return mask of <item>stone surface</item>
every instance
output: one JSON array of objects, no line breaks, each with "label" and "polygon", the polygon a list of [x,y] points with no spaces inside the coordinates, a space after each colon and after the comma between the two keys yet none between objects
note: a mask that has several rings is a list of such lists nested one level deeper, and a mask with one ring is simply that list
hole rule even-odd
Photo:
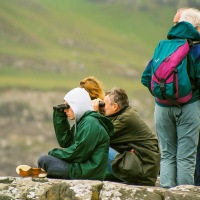
[{"label": "stone surface", "polygon": [[200,187],[186,185],[182,186],[178,186],[170,189],[166,189],[158,187],[140,186],[128,185],[124,184],[105,181],[76,180],[61,180],[57,179],[37,178],[31,178],[9,177],[0,177],[0,200],[200,200]]}]

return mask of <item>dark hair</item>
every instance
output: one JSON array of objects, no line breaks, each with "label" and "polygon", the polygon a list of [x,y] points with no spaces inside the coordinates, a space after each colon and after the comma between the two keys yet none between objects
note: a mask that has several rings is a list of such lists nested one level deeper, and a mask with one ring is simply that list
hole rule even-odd
[{"label": "dark hair", "polygon": [[105,95],[107,96],[108,95],[110,97],[111,103],[117,103],[120,108],[123,109],[125,107],[129,106],[129,102],[128,97],[125,90],[118,88],[113,88],[112,90],[108,91],[107,91]]}]

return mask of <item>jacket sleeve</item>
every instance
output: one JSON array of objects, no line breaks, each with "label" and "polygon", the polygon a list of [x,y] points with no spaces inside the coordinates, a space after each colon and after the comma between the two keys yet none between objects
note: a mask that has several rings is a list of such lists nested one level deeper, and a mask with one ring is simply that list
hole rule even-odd
[{"label": "jacket sleeve", "polygon": [[152,64],[153,60],[151,60],[148,64],[143,73],[141,78],[141,82],[144,86],[148,88],[151,93],[152,93],[151,90],[151,81],[152,71],[151,73]]},{"label": "jacket sleeve", "polygon": [[194,46],[196,46],[195,52],[196,56],[195,57],[195,61],[197,69],[196,77],[197,79],[197,86],[199,90],[200,88],[200,44]]},{"label": "jacket sleeve", "polygon": [[94,121],[94,123],[87,121],[83,124],[79,124],[77,128],[77,131],[74,137],[74,142],[69,147],[61,149],[62,148],[55,148],[49,152],[49,154],[55,157],[65,160],[69,162],[76,162],[78,163],[87,161],[91,155],[94,151],[94,150],[97,146],[97,144],[101,136],[101,134],[99,134],[99,125],[97,125]]},{"label": "jacket sleeve", "polygon": [[70,127],[70,125],[68,121],[67,117],[65,113],[54,109],[53,112],[53,123],[56,136],[58,142],[60,146],[64,148],[70,145],[73,135],[71,132]]}]

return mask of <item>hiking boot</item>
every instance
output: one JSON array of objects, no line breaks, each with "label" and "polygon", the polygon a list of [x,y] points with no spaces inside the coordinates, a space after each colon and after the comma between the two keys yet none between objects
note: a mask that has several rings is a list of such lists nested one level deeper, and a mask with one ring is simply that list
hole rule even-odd
[{"label": "hiking boot", "polygon": [[27,165],[19,165],[16,169],[17,174],[18,174],[23,177],[32,177],[45,178],[47,176],[47,172],[45,172],[45,170],[41,168],[33,168]]}]

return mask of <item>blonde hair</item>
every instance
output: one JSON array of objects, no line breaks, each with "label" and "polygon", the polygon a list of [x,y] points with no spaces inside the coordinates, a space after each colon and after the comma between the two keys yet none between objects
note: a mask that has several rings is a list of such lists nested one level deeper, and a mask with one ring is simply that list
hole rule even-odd
[{"label": "blonde hair", "polygon": [[184,21],[191,23],[195,28],[196,28],[200,27],[200,11],[197,9],[193,8],[189,8],[189,9],[184,10],[181,15],[179,22]]},{"label": "blonde hair", "polygon": [[81,80],[80,83],[80,87],[83,88],[89,93],[90,97],[92,100],[97,98],[104,99],[105,94],[103,89],[103,85],[99,80],[92,76],[91,77],[87,77]]},{"label": "blonde hair", "polygon": [[179,22],[181,15],[184,10],[188,9],[188,7],[181,7],[183,8],[179,8],[176,13],[173,20],[174,25],[175,25]]}]

